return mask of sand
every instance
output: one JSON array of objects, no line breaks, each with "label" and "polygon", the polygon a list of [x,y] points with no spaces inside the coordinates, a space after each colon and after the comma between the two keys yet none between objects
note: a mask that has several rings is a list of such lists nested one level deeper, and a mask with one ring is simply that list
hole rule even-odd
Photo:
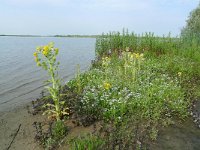
[{"label": "sand", "polygon": [[[0,150],[7,150],[10,144],[14,138],[14,142],[12,143],[10,148],[8,149],[11,150],[43,150],[42,146],[37,142],[35,140],[35,133],[36,135],[35,129],[32,124],[36,121],[41,122],[48,122],[48,120],[47,116],[43,116],[42,114],[38,114],[34,115],[27,112],[31,109],[28,109],[26,104],[26,106],[16,108],[16,109],[5,112],[0,112]],[[68,120],[67,124],[68,124],[69,128],[71,129],[68,134],[67,139],[70,139],[74,137],[78,136],[82,134],[91,133],[93,130],[93,125],[86,127],[81,126],[77,126],[72,123],[73,120]],[[56,147],[60,150],[69,149],[67,144],[64,144],[64,145]],[[14,137],[18,130],[19,129],[19,130],[19,131],[15,138]],[[19,127],[21,123],[21,127],[19,128]]]},{"label": "sand", "polygon": [[28,113],[27,105],[23,107],[14,108],[16,109],[5,112],[1,112],[0,115],[0,149],[3,150],[7,150],[17,131],[19,128],[19,131],[9,149],[12,150],[40,150],[42,149],[39,145],[34,139],[35,135],[35,130],[32,124],[33,124],[34,121],[44,121],[45,119],[45,117],[40,114],[36,115],[31,115],[33,114]]}]

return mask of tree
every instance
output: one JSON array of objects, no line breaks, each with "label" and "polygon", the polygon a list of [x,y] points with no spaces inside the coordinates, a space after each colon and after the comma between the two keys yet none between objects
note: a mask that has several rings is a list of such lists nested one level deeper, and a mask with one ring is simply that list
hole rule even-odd
[{"label": "tree", "polygon": [[200,36],[200,3],[197,8],[190,12],[190,14],[187,20],[186,21],[186,26],[182,29],[181,34],[181,35],[185,37],[186,35],[186,37],[190,36],[188,37],[195,36]]}]

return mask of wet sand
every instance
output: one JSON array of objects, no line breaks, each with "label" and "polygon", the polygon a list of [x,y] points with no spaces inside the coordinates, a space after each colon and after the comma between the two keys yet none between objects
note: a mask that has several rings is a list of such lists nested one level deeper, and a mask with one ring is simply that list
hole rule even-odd
[{"label": "wet sand", "polygon": [[[28,112],[27,104],[26,106],[16,108],[16,109],[5,112],[0,112],[0,150],[7,150],[15,135],[17,133],[17,134],[9,150],[43,150],[44,148],[37,143],[34,138],[36,133],[33,124],[35,121],[42,122],[48,122],[47,116],[43,116],[42,114],[31,115],[33,114],[29,113]],[[72,120],[68,120],[66,123],[70,129],[67,138],[63,139],[64,141],[62,146],[60,146],[56,147],[60,150],[69,149],[69,145],[64,143],[70,139],[77,136],[89,133],[91,133],[93,130],[94,132],[93,125],[86,127],[81,126],[77,126],[72,123]],[[18,134],[17,132],[18,128],[19,130]]]},{"label": "wet sand", "polygon": [[[19,107],[13,110],[6,112],[1,112],[0,115],[0,149],[3,150],[7,150],[17,131],[19,128],[19,131],[9,149],[10,150],[39,150],[43,149],[38,145],[40,144],[36,143],[34,139],[35,135],[35,130],[32,124],[33,124],[34,121],[43,121],[45,120],[45,116],[39,115],[41,114],[33,115],[28,113],[27,106],[23,107]],[[20,125],[21,123],[21,127]]]}]

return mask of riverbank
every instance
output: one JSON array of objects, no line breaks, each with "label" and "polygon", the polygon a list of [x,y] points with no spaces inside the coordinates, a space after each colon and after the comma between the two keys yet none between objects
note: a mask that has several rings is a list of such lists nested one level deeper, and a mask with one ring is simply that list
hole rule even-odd
[{"label": "riverbank", "polygon": [[56,37],[71,38],[97,38],[101,36],[99,35],[8,35],[4,34],[6,35],[0,35],[1,38],[1,36],[14,37]]},{"label": "riverbank", "polygon": [[[4,112],[0,112],[0,146],[2,150],[43,150],[44,148],[35,140],[36,130],[34,126],[33,127],[34,122],[42,122],[43,124],[48,123],[48,121],[47,116],[43,116],[41,113],[37,113],[33,115],[32,111],[31,104],[26,104],[26,105]],[[70,129],[67,136],[63,141],[63,145],[56,147],[60,150],[68,149],[69,148],[67,142],[71,139],[78,136],[85,134],[90,133],[94,131],[94,129],[93,125],[85,127],[81,126],[77,126],[77,125],[73,123],[73,119],[66,121],[66,123],[69,129]]]},{"label": "riverbank", "polygon": [[[22,149],[31,150],[42,150],[43,148],[36,142],[34,138],[36,133],[33,124],[36,121],[43,122],[47,121],[45,116],[43,116],[40,114],[33,115],[29,113],[30,109],[28,109],[27,105],[22,106],[24,107],[19,107],[15,109],[8,112],[0,112],[0,146],[2,150],[7,150],[14,137],[17,132],[17,134],[13,142],[10,147],[10,150],[24,150]],[[150,148],[155,150],[166,149],[197,150],[200,146],[200,130],[197,130],[196,126],[192,121],[192,119],[188,119],[182,123],[178,123],[171,126],[163,129],[159,132],[158,137],[158,141],[152,142]],[[75,127],[69,120],[68,125],[71,126],[71,130],[65,140],[66,142],[70,137],[74,137],[78,135],[83,134],[89,133],[93,130],[93,126],[85,127],[79,126]],[[60,150],[68,148],[66,143],[59,148]]]},{"label": "riverbank", "polygon": [[[38,143],[35,142],[34,138],[35,134],[35,130],[32,124],[36,121],[45,121],[46,117],[42,116],[41,114],[33,115],[29,113],[28,112],[28,108],[26,104],[25,106],[16,108],[7,112],[1,112],[0,115],[0,146],[2,150],[7,150],[10,145],[10,148],[8,149],[13,150],[24,150],[22,149],[31,150],[41,150],[41,148]],[[12,142],[12,145],[9,144]]]}]

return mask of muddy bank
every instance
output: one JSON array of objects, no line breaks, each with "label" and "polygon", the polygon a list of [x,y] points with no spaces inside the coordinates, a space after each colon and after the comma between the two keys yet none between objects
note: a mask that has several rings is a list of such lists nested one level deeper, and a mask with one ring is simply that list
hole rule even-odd
[{"label": "muddy bank", "polygon": [[[47,117],[40,114],[33,115],[28,112],[27,106],[23,106],[25,107],[20,107],[10,111],[6,112],[0,112],[0,146],[2,150],[7,150],[15,135],[18,129],[19,131],[16,136],[12,144],[11,145],[10,150],[42,150],[43,148],[34,140],[35,134],[35,129],[32,124],[36,121],[47,122]],[[150,150],[167,150],[171,149],[178,150],[199,150],[200,144],[200,129],[198,129],[196,124],[194,124],[193,119],[189,118],[184,122],[175,124],[167,128],[162,129],[159,134],[157,141],[153,142],[150,147]],[[94,131],[93,126],[90,126],[86,128],[81,126],[74,126],[69,119],[68,124],[70,130],[61,147],[58,147],[59,150],[65,149],[69,149],[67,142],[70,138],[78,136],[81,134],[89,133]],[[20,130],[19,127],[20,126]]]},{"label": "muddy bank", "polygon": [[200,128],[199,130],[195,124],[194,124],[192,119],[188,119],[184,122],[175,124],[167,128],[165,128],[159,132],[158,138],[157,141],[152,144],[150,149],[155,150],[177,150],[199,150],[200,146]]},{"label": "muddy bank", "polygon": [[[42,146],[35,140],[36,130],[33,125],[34,122],[48,122],[47,116],[43,116],[42,114],[38,114],[34,115],[28,112],[32,110],[26,105],[27,106],[15,108],[16,109],[5,112],[0,112],[0,149],[3,150],[7,150],[9,146],[9,150],[43,150]],[[61,150],[66,148],[69,149],[69,147],[67,143],[66,142],[70,139],[77,136],[89,133],[94,131],[93,126],[93,125],[87,127],[77,126],[72,123],[73,120],[67,120],[67,125],[70,129],[67,137],[64,139],[63,144],[65,144],[60,147],[61,146],[56,147]],[[10,143],[12,142],[11,146],[10,145]],[[13,143],[12,141],[14,139]]]},{"label": "muddy bank", "polygon": [[194,102],[192,110],[189,118],[188,118],[183,122],[178,122],[174,124],[167,128],[162,129],[159,133],[157,141],[152,144],[151,147],[152,150],[167,150],[171,149],[176,150],[199,150],[200,148],[200,101],[199,99]]},{"label": "muddy bank", "polygon": [[[10,150],[41,150],[41,147],[35,142],[34,138],[35,134],[35,130],[33,126],[32,125],[34,121],[45,121],[45,117],[41,115],[33,115],[28,113],[27,108],[28,107],[20,107],[13,110],[6,112],[1,112],[0,115],[0,146],[2,150],[7,150],[9,146],[13,139],[14,138],[14,141],[13,142],[10,147]],[[17,134],[17,130],[19,130],[18,132]],[[15,135],[16,135],[15,139],[14,137]]]}]

